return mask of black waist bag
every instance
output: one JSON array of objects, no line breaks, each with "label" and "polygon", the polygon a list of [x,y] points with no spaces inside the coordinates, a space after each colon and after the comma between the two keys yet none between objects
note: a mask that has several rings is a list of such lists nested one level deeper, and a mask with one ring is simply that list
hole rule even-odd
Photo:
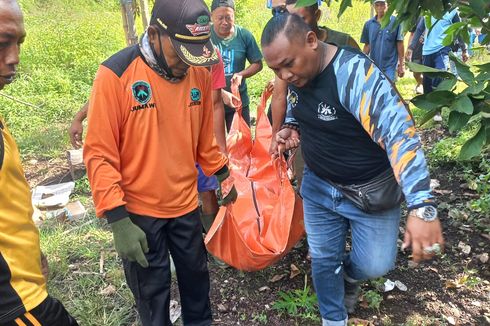
[{"label": "black waist bag", "polygon": [[359,208],[365,212],[370,213],[387,210],[395,207],[401,203],[404,199],[401,187],[398,184],[391,168],[389,169],[367,182],[362,184],[343,185],[336,183],[331,183],[341,191],[344,196],[355,204]]}]

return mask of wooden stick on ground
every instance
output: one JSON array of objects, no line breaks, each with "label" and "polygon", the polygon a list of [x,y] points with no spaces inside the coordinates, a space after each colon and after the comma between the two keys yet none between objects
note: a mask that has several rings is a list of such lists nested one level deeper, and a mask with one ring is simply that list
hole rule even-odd
[{"label": "wooden stick on ground", "polygon": [[10,95],[4,94],[5,93],[0,93],[0,96],[2,96],[11,100],[25,105],[31,107],[38,109],[41,109],[41,107],[16,98]]}]

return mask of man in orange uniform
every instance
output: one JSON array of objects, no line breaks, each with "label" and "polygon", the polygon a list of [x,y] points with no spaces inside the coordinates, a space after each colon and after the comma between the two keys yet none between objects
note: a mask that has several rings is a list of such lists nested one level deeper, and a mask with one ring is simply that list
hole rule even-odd
[{"label": "man in orange uniform", "polygon": [[[48,295],[41,267],[41,255],[39,243],[39,233],[32,219],[33,212],[30,189],[25,177],[17,145],[0,117],[0,326],[78,326],[77,322],[69,314],[60,302]],[[26,34],[24,27],[22,13],[16,0],[0,0],[0,90],[13,81],[16,74],[16,67],[19,63],[19,53]]]},{"label": "man in orange uniform", "polygon": [[175,263],[183,314],[184,325],[211,325],[212,320],[209,297],[209,275],[198,210],[197,176],[196,161],[207,175],[216,175],[219,184],[218,199],[222,205],[235,200],[237,194],[226,165],[227,159],[218,149],[213,134],[213,105],[210,73],[205,67],[219,62],[210,40],[210,13],[202,0],[160,0],[155,3],[150,25],[140,44],[122,50],[103,63],[100,67],[93,85],[88,116],[88,127],[84,150],[84,158],[98,216],[105,216],[113,231],[116,250],[122,258],[127,282],[133,293],[143,326],[171,325],[169,317],[170,283],[169,250]]}]

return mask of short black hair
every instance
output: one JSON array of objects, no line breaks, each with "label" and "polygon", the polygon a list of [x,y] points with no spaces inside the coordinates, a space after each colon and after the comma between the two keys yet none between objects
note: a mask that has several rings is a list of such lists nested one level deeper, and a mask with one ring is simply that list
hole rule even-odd
[{"label": "short black hair", "polygon": [[299,16],[295,14],[282,13],[272,17],[267,23],[263,31],[261,38],[261,46],[264,47],[270,45],[277,37],[282,31],[290,41],[294,38],[303,37],[311,30],[310,26],[304,22],[304,20]]},{"label": "short black hair", "polygon": [[[318,8],[318,3],[316,3],[306,7],[309,11],[313,14],[317,11],[319,7]],[[286,0],[285,4],[287,5],[296,4],[297,2],[297,0]]]}]

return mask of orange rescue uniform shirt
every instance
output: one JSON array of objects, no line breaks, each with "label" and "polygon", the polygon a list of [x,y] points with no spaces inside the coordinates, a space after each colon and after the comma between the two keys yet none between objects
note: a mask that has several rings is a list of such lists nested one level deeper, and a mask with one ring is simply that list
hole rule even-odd
[{"label": "orange rescue uniform shirt", "polygon": [[162,218],[178,217],[190,212],[198,207],[197,178],[198,173],[194,163],[198,162],[206,175],[213,175],[227,164],[227,159],[218,149],[213,134],[213,113],[210,72],[203,67],[190,67],[185,78],[177,83],[171,83],[160,76],[146,64],[136,44],[117,53],[101,65],[94,81],[88,114],[88,126],[84,149],[84,158],[96,208],[96,214],[100,217],[117,211],[120,218],[125,214],[124,208],[131,213]]}]

